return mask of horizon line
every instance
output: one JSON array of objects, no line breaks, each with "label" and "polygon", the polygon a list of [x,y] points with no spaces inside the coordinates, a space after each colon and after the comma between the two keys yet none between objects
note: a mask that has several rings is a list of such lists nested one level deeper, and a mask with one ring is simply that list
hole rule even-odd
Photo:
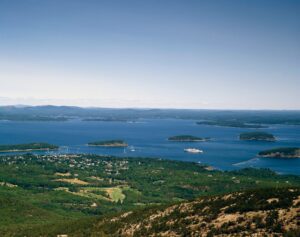
[{"label": "horizon line", "polygon": [[31,107],[51,107],[49,106],[56,107],[69,107],[85,109],[107,109],[124,110],[128,109],[143,110],[191,110],[200,110],[221,111],[289,111],[300,112],[300,109],[268,109],[248,108],[244,109],[238,108],[227,108],[223,109],[219,108],[186,108],[158,107],[111,107],[91,106],[86,106],[70,105],[60,104],[62,105],[46,104],[35,105],[25,104],[8,104],[6,105],[0,105],[0,108],[3,107],[28,108]]}]

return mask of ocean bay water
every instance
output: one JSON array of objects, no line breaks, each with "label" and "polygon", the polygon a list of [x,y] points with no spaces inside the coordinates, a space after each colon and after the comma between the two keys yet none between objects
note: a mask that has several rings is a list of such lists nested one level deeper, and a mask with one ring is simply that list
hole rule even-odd
[{"label": "ocean bay water", "polygon": [[[210,165],[218,169],[227,170],[238,169],[248,167],[269,168],[280,173],[292,174],[296,174],[300,175],[300,159],[281,159],[259,158],[256,155],[259,151],[275,147],[300,146],[300,126],[276,125],[260,130],[269,132],[273,134],[279,139],[275,142],[239,141],[238,136],[241,132],[252,131],[255,129],[235,128],[201,125],[197,125],[196,121],[190,120],[168,119],[150,119],[130,123],[126,122],[81,121],[79,120],[73,120],[65,122],[22,122],[0,121],[0,144],[12,144],[34,142],[46,142],[62,146],[58,153],[91,153],[105,155],[136,157],[151,157],[178,160],[199,162]],[[124,148],[89,147],[85,144],[92,141],[104,140],[110,139],[123,139],[129,143],[129,148]],[[192,143],[185,143],[171,142],[167,140],[168,137],[182,134],[194,135],[201,137],[211,137],[212,141]],[[204,151],[202,154],[192,154],[184,152],[184,149],[189,147],[198,148]]]}]

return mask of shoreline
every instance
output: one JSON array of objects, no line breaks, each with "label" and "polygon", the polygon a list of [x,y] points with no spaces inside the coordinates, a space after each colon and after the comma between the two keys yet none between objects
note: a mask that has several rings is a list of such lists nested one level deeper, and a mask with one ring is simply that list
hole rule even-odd
[{"label": "shoreline", "polygon": [[[243,167],[239,167],[239,165],[241,165],[252,160],[260,158],[264,158],[265,157],[259,156],[257,156],[251,159],[233,164],[231,165],[236,168],[227,168],[216,166],[210,163],[203,163],[200,161],[184,160],[180,160],[164,158],[159,157],[147,156],[138,157],[134,156],[125,156],[128,158],[139,159],[143,159],[143,160],[147,159],[162,160],[178,162],[182,162],[193,163],[197,165],[203,165],[207,167],[213,167],[214,170],[218,170],[224,172],[236,170],[242,170],[247,168],[251,168],[259,170],[260,169],[265,169],[265,167],[261,167],[257,166],[253,167],[251,165],[249,166]],[[95,156],[111,157],[118,158],[125,158],[125,157],[118,155],[119,156],[113,155],[104,154],[92,153],[84,153],[86,152],[78,153],[63,153],[63,152],[56,155],[61,156],[71,155],[78,156],[82,155]],[[271,168],[267,168],[274,172],[281,175],[293,175],[300,176],[299,173],[283,171],[281,171]],[[5,156],[13,156],[13,154],[3,154],[6,152],[0,152],[0,157]],[[283,158],[277,157],[277,159],[287,160],[289,159],[293,160],[297,160],[297,158]],[[33,152],[36,151],[46,151],[44,150],[32,150]],[[48,155],[46,154],[35,154],[38,155]],[[271,157],[267,157],[265,158],[270,158]],[[33,154],[35,153],[31,153],[29,154]],[[51,157],[51,154],[47,154],[50,155]]]},{"label": "shoreline", "polygon": [[287,156],[275,155],[269,154],[271,155],[259,155],[259,157],[266,158],[281,159],[298,159],[300,158],[300,154],[299,156]]},{"label": "shoreline", "polygon": [[34,149],[21,149],[5,150],[0,150],[1,153],[6,153],[6,152],[8,153],[15,152],[19,152],[34,151],[48,151],[52,150],[51,151],[55,150],[59,150],[59,148],[42,148],[36,149],[32,148]]}]

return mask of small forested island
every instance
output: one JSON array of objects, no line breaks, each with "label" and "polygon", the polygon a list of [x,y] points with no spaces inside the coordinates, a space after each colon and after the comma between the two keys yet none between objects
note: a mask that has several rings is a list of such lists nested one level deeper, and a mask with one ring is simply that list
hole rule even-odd
[{"label": "small forested island", "polygon": [[246,123],[239,121],[223,120],[219,120],[217,121],[205,121],[197,122],[198,125],[205,125],[218,126],[227,127],[244,128],[263,128],[267,127],[259,124],[252,124]]},{"label": "small forested island", "polygon": [[169,141],[184,142],[197,142],[206,141],[210,139],[211,138],[203,138],[190,135],[179,135],[177,136],[173,136],[168,138]]},{"label": "small forested island", "polygon": [[240,140],[257,141],[276,141],[276,139],[274,135],[266,132],[244,132],[246,133],[241,133],[239,137],[240,139]]},{"label": "small forested island", "polygon": [[22,144],[4,145],[0,145],[0,152],[17,152],[28,151],[45,150],[55,150],[59,148],[58,146],[46,143],[30,143],[26,144]]},{"label": "small forested island", "polygon": [[88,143],[88,146],[93,146],[110,147],[127,147],[128,145],[125,141],[121,140],[108,140],[104,141],[97,141]]},{"label": "small forested island", "polygon": [[259,154],[258,155],[262,157],[275,158],[300,158],[300,148],[296,147],[284,147],[282,148],[276,148],[263,151],[259,152]]},{"label": "small forested island", "polygon": [[82,121],[91,122],[128,122],[128,120],[127,119],[115,118],[84,118],[86,119],[82,119]]}]

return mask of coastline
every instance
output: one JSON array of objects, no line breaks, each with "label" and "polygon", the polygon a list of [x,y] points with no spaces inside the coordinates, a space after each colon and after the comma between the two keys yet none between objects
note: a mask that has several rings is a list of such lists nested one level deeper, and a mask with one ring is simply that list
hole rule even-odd
[{"label": "coastline", "polygon": [[300,157],[300,155],[294,156],[285,156],[277,154],[269,154],[267,155],[259,155],[259,157],[266,158],[281,159],[299,159]]},{"label": "coastline", "polygon": [[34,149],[20,149],[4,150],[0,150],[1,153],[12,152],[19,152],[34,151],[47,151],[52,150],[50,151],[54,150],[58,150],[60,148],[42,148],[36,149],[32,148]]}]

